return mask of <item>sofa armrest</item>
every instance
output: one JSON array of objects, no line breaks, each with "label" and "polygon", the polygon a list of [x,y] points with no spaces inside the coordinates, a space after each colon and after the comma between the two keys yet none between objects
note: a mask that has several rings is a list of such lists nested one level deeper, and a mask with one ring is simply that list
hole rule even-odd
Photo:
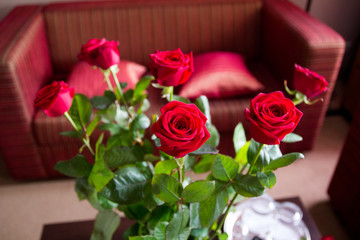
[{"label": "sofa armrest", "polygon": [[40,177],[46,175],[36,144],[36,140],[33,135],[32,126],[32,121],[34,110],[33,103],[36,93],[43,85],[49,81],[52,75],[52,71],[49,52],[47,44],[45,28],[41,11],[42,11],[42,6],[24,6],[15,8],[0,24],[0,128],[1,133],[0,148],[1,154],[7,165],[10,173],[15,178],[31,178],[30,173],[34,177]]},{"label": "sofa armrest", "polygon": [[345,41],[340,35],[329,27],[313,17],[287,0],[264,0],[264,9],[263,22],[264,26],[262,47],[264,60],[278,76],[284,79],[292,80],[292,75],[294,68],[294,63],[297,63],[314,71],[324,76],[330,84],[331,92],[342,62],[343,56],[345,49]]},{"label": "sofa armrest", "polygon": [[303,104],[298,107],[304,112],[304,117],[295,132],[303,136],[304,141],[299,143],[288,145],[287,150],[292,151],[293,149],[300,150],[310,150],[314,144],[323,123],[330,100],[341,65],[345,48],[345,40],[336,32],[287,0],[264,0],[263,19],[263,33],[262,52],[263,60],[276,76],[279,81],[288,80],[289,86],[292,87],[293,72],[295,63],[312,70],[325,77],[329,84],[329,88],[327,92],[322,95],[324,101],[309,107]]}]

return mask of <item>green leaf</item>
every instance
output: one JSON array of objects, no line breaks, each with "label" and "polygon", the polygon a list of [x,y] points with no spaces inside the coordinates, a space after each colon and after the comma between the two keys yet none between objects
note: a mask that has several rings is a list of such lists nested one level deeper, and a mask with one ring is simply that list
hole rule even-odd
[{"label": "green leaf", "polygon": [[123,100],[122,98],[121,101],[122,103],[127,102],[125,103],[130,104],[133,98],[134,91],[133,89],[129,89],[125,92],[124,92],[123,96]]},{"label": "green leaf", "polygon": [[160,200],[154,195],[152,191],[152,187],[151,182],[149,182],[145,185],[144,190],[144,200],[143,198],[144,205],[149,211],[153,211],[153,209],[157,207],[159,205],[163,204],[164,202]]},{"label": "green leaf", "polygon": [[191,155],[195,155],[212,154],[217,154],[219,151],[214,147],[210,145],[205,143],[206,144],[203,144],[200,148],[195,151],[190,153]]},{"label": "green leaf", "polygon": [[99,125],[98,129],[101,130],[108,130],[111,134],[112,135],[118,134],[118,133],[122,131],[122,127],[114,123],[105,123],[107,124],[103,124]]},{"label": "green leaf", "polygon": [[261,184],[266,187],[270,189],[276,184],[276,175],[272,172],[259,172],[258,174],[257,172],[257,177]]},{"label": "green leaf", "polygon": [[260,183],[258,178],[256,176],[248,175],[244,175],[238,174],[235,179],[235,180],[232,185],[235,191],[242,196],[247,197],[252,197],[261,196],[265,191],[265,187]]},{"label": "green leaf", "polygon": [[139,114],[148,110],[148,108],[149,110],[151,105],[150,102],[146,97],[142,102],[142,103],[138,110],[138,114]]},{"label": "green leaf", "polygon": [[105,96],[94,96],[90,101],[94,108],[103,110],[108,108],[114,101],[112,99]]},{"label": "green leaf", "polygon": [[206,228],[193,228],[192,230],[191,228],[191,233],[190,235],[196,238],[198,238],[202,239],[208,236],[208,229]]},{"label": "green leaf", "polygon": [[150,212],[149,211],[143,204],[142,202],[131,204],[126,206],[123,210],[125,214],[129,219],[133,220],[140,221],[140,222],[146,218]]},{"label": "green leaf", "polygon": [[207,228],[211,226],[219,217],[223,212],[228,202],[228,193],[224,183],[216,182],[216,188],[213,194],[209,198],[204,201],[190,204],[190,228]]},{"label": "green leaf", "polygon": [[173,212],[172,208],[168,204],[165,204],[158,206],[152,211],[148,221],[147,220],[147,225],[150,230],[154,229],[160,222],[168,221],[170,218]]},{"label": "green leaf", "polygon": [[190,235],[191,230],[187,228],[185,228],[187,225],[189,221],[189,209],[184,206],[183,207],[182,209],[181,209],[176,213],[174,215],[167,226],[165,232],[166,239],[183,240],[187,240],[189,235]]},{"label": "green leaf", "polygon": [[83,131],[63,131],[65,132],[61,132],[60,135],[65,136],[71,137],[74,138],[82,138],[83,136]]},{"label": "green leaf", "polygon": [[72,119],[79,129],[81,129],[87,125],[91,118],[92,112],[92,110],[91,105],[89,99],[84,95],[80,94],[75,94],[72,104],[69,110],[69,113]]},{"label": "green leaf", "polygon": [[139,149],[134,147],[128,147],[124,146],[122,147],[116,146],[118,147],[113,147],[109,149],[105,152],[104,157],[106,164],[111,168],[117,168],[124,165],[134,163],[138,161],[142,160],[141,152],[139,152]]},{"label": "green leaf", "polygon": [[246,164],[247,164],[248,160],[247,155],[248,150],[251,143],[251,141],[247,141],[240,149],[236,154],[235,159],[235,161],[239,163],[240,166],[242,166]]},{"label": "green leaf", "polygon": [[217,156],[218,155],[206,154],[204,155],[203,155],[200,161],[193,167],[193,171],[196,173],[203,173],[207,172],[211,170],[212,163],[213,161]]},{"label": "green leaf", "polygon": [[54,165],[54,169],[63,174],[70,177],[85,177],[89,176],[90,172],[91,172],[92,166],[90,163],[88,163],[85,157],[79,154],[74,157],[75,158],[69,159],[71,160],[57,162],[55,166]]},{"label": "green leaf", "polygon": [[196,202],[200,202],[208,198],[214,192],[215,188],[215,181],[211,181],[199,180],[201,181],[196,181],[192,183],[185,187],[181,196],[182,196],[183,200],[188,203]]},{"label": "green leaf", "polygon": [[278,158],[282,156],[282,151],[281,153],[280,146],[278,145],[264,145],[263,147],[263,151],[266,151],[268,154],[271,160]]},{"label": "green leaf", "polygon": [[210,145],[215,148],[219,145],[220,139],[220,135],[218,131],[214,125],[210,124],[206,124],[206,126],[210,134],[210,138],[204,143]]},{"label": "green leaf", "polygon": [[133,204],[143,199],[146,185],[149,181],[146,173],[141,172],[140,169],[134,166],[126,166],[121,168],[115,172],[115,176],[112,181],[107,184],[101,192],[101,196],[102,195],[114,202],[121,204]]},{"label": "green leaf", "polygon": [[233,137],[233,141],[235,152],[237,153],[246,143],[247,142],[244,128],[243,127],[242,123],[238,123],[236,127],[235,128]]},{"label": "green leaf", "polygon": [[88,179],[90,184],[95,187],[95,189],[99,192],[114,176],[113,172],[107,167],[104,161],[103,156],[105,149],[105,148],[102,144],[101,146],[100,144],[99,149],[96,153],[96,159]]},{"label": "green leaf", "polygon": [[95,117],[93,121],[87,126],[86,131],[88,136],[91,136],[93,132],[101,120],[101,118],[102,117],[98,116],[96,117]]},{"label": "green leaf", "polygon": [[167,227],[169,223],[167,222],[159,222],[156,226],[154,230],[154,235],[156,239],[157,240],[165,240],[165,233],[166,227]]},{"label": "green leaf", "polygon": [[143,77],[137,82],[137,83],[134,90],[134,94],[133,95],[134,99],[138,99],[148,87],[149,86],[151,82],[154,78],[153,76],[148,75]]},{"label": "green leaf", "polygon": [[191,170],[194,165],[196,161],[196,156],[187,154],[184,158],[184,170],[186,171]]},{"label": "green leaf", "polygon": [[283,140],[282,141],[282,142],[289,143],[299,142],[303,140],[303,139],[300,135],[293,133],[289,133],[291,134],[287,134]]},{"label": "green leaf", "polygon": [[215,179],[222,181],[227,182],[234,178],[236,175],[238,171],[239,167],[238,163],[234,161],[231,157],[224,155],[218,154],[214,160],[212,166],[212,173]]},{"label": "green leaf", "polygon": [[173,95],[173,100],[176,101],[182,102],[187,104],[191,104],[191,101],[188,99],[184,97],[177,95]]},{"label": "green leaf", "polygon": [[156,196],[160,199],[168,203],[174,203],[180,200],[180,197],[183,189],[179,181],[175,178],[171,176],[164,174],[155,174],[153,178],[152,183],[153,191]]},{"label": "green leaf", "polygon": [[[271,160],[268,152],[263,149],[262,149],[259,155],[255,165],[257,168],[261,170],[270,163],[270,159]],[[247,155],[248,161],[252,165],[255,160],[257,152],[261,146],[261,144],[252,139],[251,138],[251,142],[248,151]]]},{"label": "green leaf", "polygon": [[145,114],[141,113],[142,114],[137,115],[133,121],[131,122],[130,126],[130,130],[132,131],[136,131],[148,128],[149,127],[151,122],[150,120]]},{"label": "green leaf", "polygon": [[110,210],[114,208],[118,207],[118,204],[111,201],[107,199],[101,195],[98,194],[98,197],[99,203],[103,209],[108,210]]},{"label": "green leaf", "polygon": [[120,216],[112,211],[108,210],[109,211],[101,211],[97,214],[96,219],[94,224],[94,228],[91,236],[91,240],[111,240],[114,233],[120,224]]},{"label": "green leaf", "polygon": [[88,200],[92,207],[98,210],[103,210],[98,198],[98,194],[96,190],[90,185],[87,178],[77,178],[75,184],[75,190],[80,201],[81,200],[87,199]]},{"label": "green leaf", "polygon": [[279,168],[287,166],[291,164],[297,160],[297,159],[304,158],[304,154],[295,152],[293,153],[286,154],[281,157],[278,158],[271,161],[269,165],[265,166],[264,170],[267,171],[273,171]]},{"label": "green leaf", "polygon": [[223,234],[218,234],[218,239],[221,240],[227,240],[228,238],[228,234],[226,233],[221,233]]},{"label": "green leaf", "polygon": [[175,160],[173,159],[169,160],[167,160],[158,162],[155,166],[155,174],[165,174],[170,175],[173,171],[174,169],[178,168],[178,166]]},{"label": "green leaf", "polygon": [[138,223],[134,223],[133,225],[126,229],[123,235],[123,240],[128,240],[133,236],[137,236],[139,233],[140,224]]},{"label": "green leaf", "polygon": [[129,237],[129,240],[157,240],[154,236],[148,235],[144,235],[146,236],[133,236]]},{"label": "green leaf", "polygon": [[207,123],[211,123],[210,107],[209,102],[207,97],[203,95],[202,95],[196,99],[194,103],[207,118]]}]

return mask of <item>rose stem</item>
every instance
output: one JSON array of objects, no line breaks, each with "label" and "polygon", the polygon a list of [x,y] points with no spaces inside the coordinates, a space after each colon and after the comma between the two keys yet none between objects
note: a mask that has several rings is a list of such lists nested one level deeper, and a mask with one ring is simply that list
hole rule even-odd
[{"label": "rose stem", "polygon": [[170,102],[173,101],[173,95],[174,87],[173,86],[169,87],[170,89],[170,95],[169,100]]},{"label": "rose stem", "polygon": [[120,96],[124,101],[124,105],[127,112],[130,118],[133,119],[133,117],[130,111],[129,112],[129,107],[128,107],[124,98],[123,93],[121,86],[117,77],[114,69],[113,66],[109,68],[111,73],[112,73],[112,75],[114,79],[116,85],[119,91]]},{"label": "rose stem", "polygon": [[[64,115],[76,131],[80,131],[80,130],[76,125],[72,119],[69,113],[67,112],[65,112]],[[89,142],[89,138],[86,133],[86,139],[84,138],[82,138],[82,140],[89,150],[94,157],[95,154],[91,147]]]},{"label": "rose stem", "polygon": [[247,171],[247,176],[252,171],[257,161],[261,151],[264,145],[264,144],[261,143],[256,153],[255,158],[251,166],[250,167],[248,173]]},{"label": "rose stem", "polygon": [[111,83],[109,77],[110,73],[106,70],[102,70],[103,73],[105,77],[105,80],[107,84],[110,91],[114,91]]},{"label": "rose stem", "polygon": [[237,192],[232,199],[230,203],[227,207],[226,211],[220,223],[215,230],[215,231],[212,236],[211,236],[209,240],[211,240],[216,237],[217,231],[221,228],[222,228],[223,225],[228,214],[230,209],[234,203],[234,202],[239,194]]}]

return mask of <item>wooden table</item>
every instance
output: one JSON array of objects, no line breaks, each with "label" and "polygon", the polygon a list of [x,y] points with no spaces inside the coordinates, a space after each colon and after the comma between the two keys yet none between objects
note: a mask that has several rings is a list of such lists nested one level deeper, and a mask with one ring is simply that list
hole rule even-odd
[{"label": "wooden table", "polygon": [[[43,230],[41,240],[89,240],[92,230],[94,222],[92,219],[88,221],[82,221],[65,223],[45,224]],[[303,213],[303,220],[309,230],[312,240],[321,240],[321,234],[318,229],[315,223],[310,214],[304,207],[299,197],[293,197],[291,198],[277,199],[276,201],[282,202],[287,201],[292,202],[296,204],[302,209]],[[122,239],[122,236],[125,230],[133,224],[134,222],[122,217],[120,226],[115,233],[113,239]]]}]

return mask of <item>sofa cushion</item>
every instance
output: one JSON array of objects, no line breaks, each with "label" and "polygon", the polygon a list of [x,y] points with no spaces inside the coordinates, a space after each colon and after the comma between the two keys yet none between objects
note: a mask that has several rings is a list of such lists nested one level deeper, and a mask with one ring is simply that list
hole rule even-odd
[{"label": "sofa cushion", "polygon": [[[104,80],[104,76],[100,70],[91,66],[85,62],[80,62],[75,65],[70,74],[67,80],[68,85],[74,88],[76,93],[80,93],[85,95],[90,98],[96,96],[103,95],[103,92],[108,89],[108,85]],[[131,88],[133,89],[140,78],[146,71],[146,67],[136,63],[129,61],[121,60],[118,66],[120,70],[117,74],[118,82],[126,82],[128,85],[124,90]],[[112,83],[113,87],[115,87],[115,83],[112,76],[110,74],[110,79]]]},{"label": "sofa cushion", "polygon": [[247,95],[255,93],[264,88],[262,84],[253,76],[247,68],[243,56],[239,54],[230,52],[211,52],[198,55],[194,57],[194,72],[187,82],[182,87],[179,93],[181,96],[192,99],[196,98],[201,95],[205,95],[209,98],[220,98],[231,97],[241,95]]}]

